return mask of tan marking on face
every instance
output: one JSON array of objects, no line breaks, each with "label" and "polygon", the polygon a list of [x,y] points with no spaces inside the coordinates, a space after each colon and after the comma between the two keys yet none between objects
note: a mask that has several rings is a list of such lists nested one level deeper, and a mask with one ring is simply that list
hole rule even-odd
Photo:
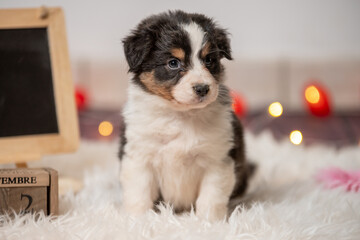
[{"label": "tan marking on face", "polygon": [[139,76],[140,80],[146,87],[149,91],[168,100],[172,100],[173,98],[172,94],[171,93],[171,87],[164,85],[166,84],[157,83],[154,76],[154,71],[150,72],[147,72],[143,73]]},{"label": "tan marking on face", "polygon": [[172,55],[182,61],[186,60],[185,59],[185,53],[183,49],[179,48],[172,48],[174,49],[170,49],[172,50],[170,51]]},{"label": "tan marking on face", "polygon": [[210,44],[208,41],[204,46],[201,51],[201,58],[204,59],[205,59],[205,57],[209,54],[210,50]]}]

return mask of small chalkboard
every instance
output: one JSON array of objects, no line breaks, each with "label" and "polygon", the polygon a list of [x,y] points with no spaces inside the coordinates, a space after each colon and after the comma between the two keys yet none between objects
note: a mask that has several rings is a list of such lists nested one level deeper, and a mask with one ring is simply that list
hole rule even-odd
[{"label": "small chalkboard", "polygon": [[46,28],[28,28],[23,29],[0,29],[0,137],[18,136],[35,134],[54,133],[58,133],[58,128],[53,87],[50,57],[48,40]]},{"label": "small chalkboard", "polygon": [[43,154],[67,152],[77,149],[79,137],[73,85],[71,77],[70,65],[67,46],[63,11],[59,8],[37,8],[35,9],[0,9],[0,162],[23,162],[39,159]]}]

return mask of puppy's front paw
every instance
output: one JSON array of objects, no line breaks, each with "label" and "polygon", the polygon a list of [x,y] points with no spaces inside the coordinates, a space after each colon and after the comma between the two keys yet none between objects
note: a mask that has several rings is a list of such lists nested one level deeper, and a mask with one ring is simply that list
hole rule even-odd
[{"label": "puppy's front paw", "polygon": [[150,201],[128,201],[124,200],[123,207],[123,208],[127,214],[134,216],[139,216],[145,213],[149,210],[152,209],[153,203]]},{"label": "puppy's front paw", "polygon": [[201,205],[203,204],[197,204],[196,209],[196,214],[199,218],[206,219],[212,222],[226,219],[228,209],[227,208],[227,204],[220,203],[222,204],[215,204],[211,205],[207,204]]}]

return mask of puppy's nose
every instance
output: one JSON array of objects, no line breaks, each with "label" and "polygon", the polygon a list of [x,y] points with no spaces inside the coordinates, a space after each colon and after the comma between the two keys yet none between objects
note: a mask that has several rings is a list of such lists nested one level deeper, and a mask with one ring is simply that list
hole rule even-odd
[{"label": "puppy's nose", "polygon": [[193,89],[196,94],[201,97],[204,97],[209,91],[209,85],[205,84],[198,84],[194,86],[193,85]]}]

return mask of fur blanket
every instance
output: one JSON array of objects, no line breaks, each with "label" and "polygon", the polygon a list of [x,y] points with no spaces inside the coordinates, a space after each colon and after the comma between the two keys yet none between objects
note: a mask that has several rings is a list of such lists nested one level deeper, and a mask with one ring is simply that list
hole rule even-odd
[{"label": "fur blanket", "polygon": [[121,188],[118,181],[119,163],[117,157],[117,142],[83,142],[78,152],[74,154],[46,157],[43,161],[31,164],[30,167],[46,166],[56,168],[61,176],[77,178],[83,182],[84,187],[76,194],[71,190],[60,196],[60,215],[56,217],[46,217],[41,214],[37,216],[25,215],[11,219],[6,216],[0,216],[0,239],[138,239],[168,240],[173,239],[264,239],[268,240],[291,239],[355,239],[360,239],[360,193],[348,192],[343,188],[327,189],[315,180],[315,176],[320,169],[335,165],[345,170],[360,169],[360,148],[356,146],[336,149],[325,146],[295,146],[287,141],[276,142],[267,131],[258,136],[246,132],[247,156],[258,165],[257,171],[252,180],[249,192],[236,208],[227,221],[212,223],[198,219],[192,212],[179,215],[173,214],[170,206],[160,206],[160,213],[150,211],[140,218],[132,218],[121,212]]}]

